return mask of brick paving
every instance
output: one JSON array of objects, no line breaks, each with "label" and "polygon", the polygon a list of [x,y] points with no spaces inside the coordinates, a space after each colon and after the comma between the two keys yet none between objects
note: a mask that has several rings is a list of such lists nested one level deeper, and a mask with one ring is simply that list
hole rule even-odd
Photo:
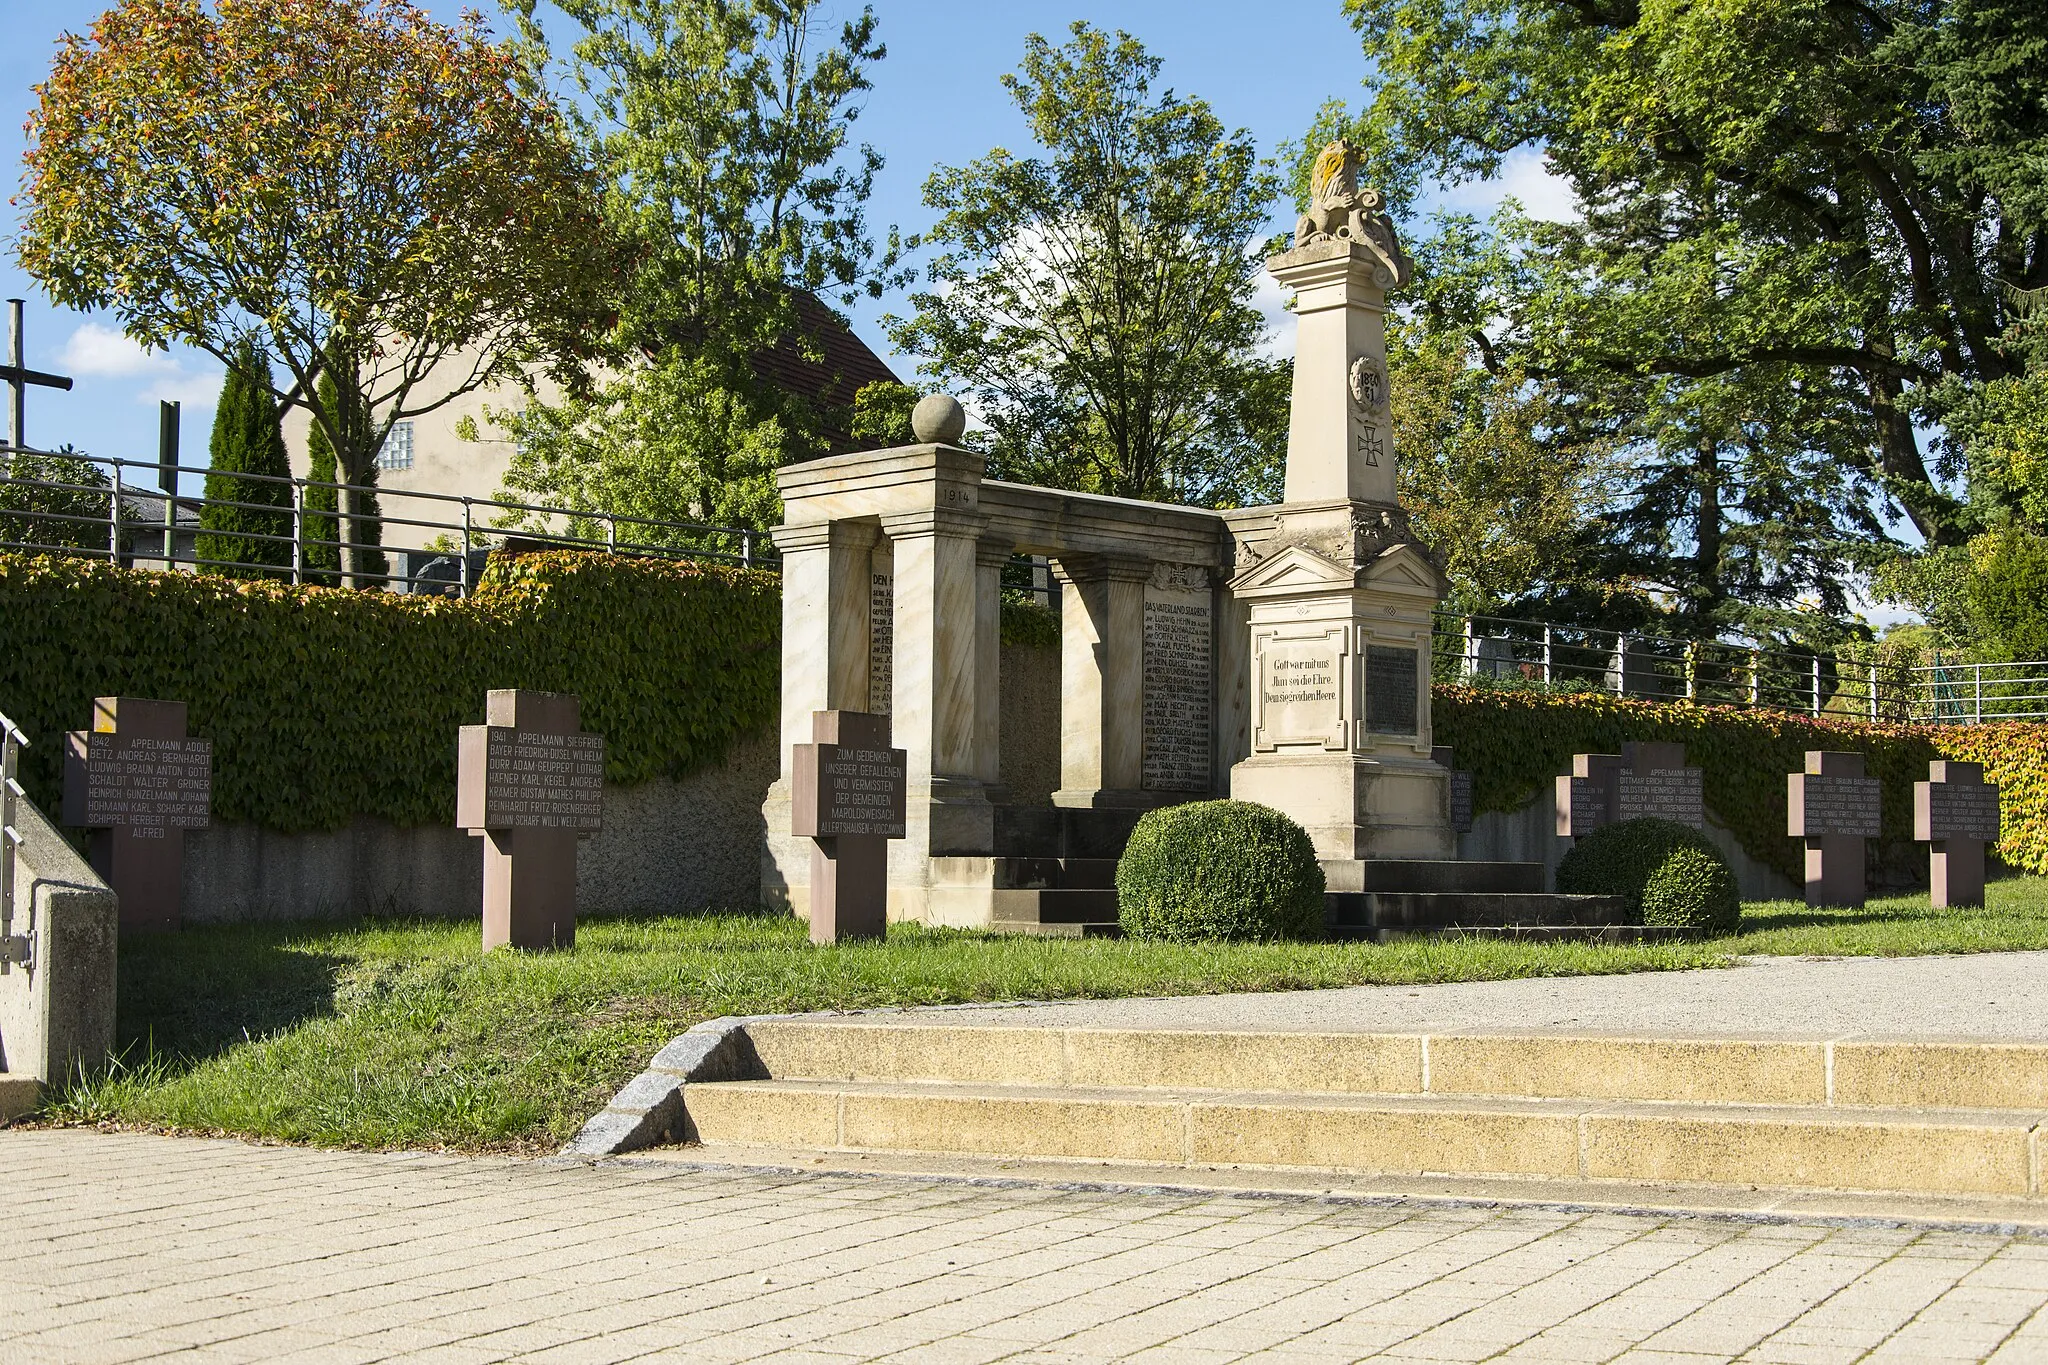
[{"label": "brick paving", "polygon": [[1763,1362],[2048,1360],[2048,1240],[1911,1226],[1782,1222],[1456,1206],[1401,1206],[873,1177],[715,1172],[662,1163],[571,1164],[332,1152],[74,1131],[0,1131],[0,1362],[244,1361],[352,1364],[376,1361],[489,1362],[976,1362],[1483,1361]]}]

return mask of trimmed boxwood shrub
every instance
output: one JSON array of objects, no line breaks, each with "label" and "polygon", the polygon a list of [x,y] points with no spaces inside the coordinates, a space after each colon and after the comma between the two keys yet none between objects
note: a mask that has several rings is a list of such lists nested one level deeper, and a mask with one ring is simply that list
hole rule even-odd
[{"label": "trimmed boxwood shrub", "polygon": [[1700,832],[1672,821],[1644,818],[1607,825],[1578,840],[1562,861],[1556,875],[1557,890],[1562,893],[1626,896],[1645,925],[1676,928],[1699,934],[1732,933],[1739,925],[1740,903],[1734,874],[1718,849]]},{"label": "trimmed boxwood shrub", "polygon": [[1116,876],[1121,927],[1132,938],[1175,941],[1258,940],[1319,934],[1323,924],[1325,879],[1309,837],[1297,823],[1276,810],[1249,802],[1219,800],[1189,803],[1147,813],[1139,821],[1119,863]]}]

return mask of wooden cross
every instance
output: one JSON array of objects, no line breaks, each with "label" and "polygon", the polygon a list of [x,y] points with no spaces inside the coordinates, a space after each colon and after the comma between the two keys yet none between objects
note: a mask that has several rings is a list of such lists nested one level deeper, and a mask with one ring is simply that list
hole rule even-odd
[{"label": "wooden cross", "polygon": [[35,385],[67,391],[74,387],[72,378],[27,369],[24,363],[23,318],[24,299],[8,299],[10,324],[8,363],[0,368],[0,380],[4,380],[10,389],[8,449],[27,450],[25,436],[25,394],[27,385]]}]

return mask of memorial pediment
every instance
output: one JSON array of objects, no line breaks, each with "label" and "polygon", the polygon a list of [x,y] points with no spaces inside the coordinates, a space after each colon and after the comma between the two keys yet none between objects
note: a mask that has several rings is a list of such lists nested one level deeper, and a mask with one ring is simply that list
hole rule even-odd
[{"label": "memorial pediment", "polygon": [[1322,588],[1350,588],[1355,576],[1350,568],[1300,545],[1291,545],[1259,561],[1232,580],[1229,586],[1232,592],[1240,596],[1256,596]]},{"label": "memorial pediment", "polygon": [[1443,596],[1448,587],[1437,568],[1417,546],[1410,542],[1388,547],[1361,569],[1358,578],[1359,586],[1427,595],[1433,601]]}]

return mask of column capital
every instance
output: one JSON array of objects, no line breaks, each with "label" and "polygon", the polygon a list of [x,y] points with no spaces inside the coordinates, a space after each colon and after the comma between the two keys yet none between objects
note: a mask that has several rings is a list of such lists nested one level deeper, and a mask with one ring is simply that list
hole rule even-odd
[{"label": "column capital", "polygon": [[1143,582],[1149,580],[1153,571],[1153,561],[1142,557],[1100,554],[1081,554],[1053,557],[1052,564],[1055,575],[1062,583],[1083,584],[1106,582]]},{"label": "column capital", "polygon": [[983,514],[947,509],[928,508],[884,515],[881,520],[882,531],[893,540],[936,536],[941,537],[978,538],[990,520]]},{"label": "column capital", "polygon": [[865,548],[873,545],[880,537],[880,528],[873,521],[835,520],[774,527],[768,534],[778,549],[786,553],[823,549],[828,547]]},{"label": "column capital", "polygon": [[1016,542],[1013,537],[1002,535],[980,537],[977,546],[977,565],[984,567],[1001,567],[1007,565],[1014,555]]}]

